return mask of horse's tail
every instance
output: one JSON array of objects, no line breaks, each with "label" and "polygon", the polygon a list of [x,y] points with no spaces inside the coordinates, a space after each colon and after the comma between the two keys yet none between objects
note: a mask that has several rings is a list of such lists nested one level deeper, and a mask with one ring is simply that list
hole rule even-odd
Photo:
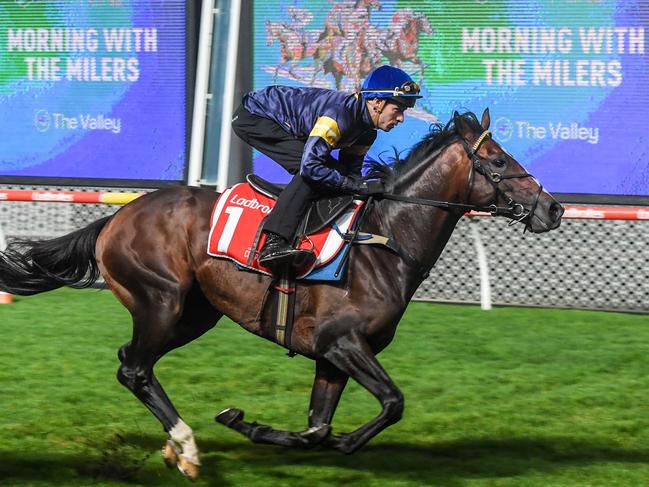
[{"label": "horse's tail", "polygon": [[100,273],[95,256],[95,245],[100,232],[112,216],[108,216],[92,223],[86,227],[63,236],[48,240],[37,240],[21,239],[12,241],[4,252],[0,252],[0,291],[21,295],[31,295],[67,286],[78,288],[89,287],[99,279]]}]

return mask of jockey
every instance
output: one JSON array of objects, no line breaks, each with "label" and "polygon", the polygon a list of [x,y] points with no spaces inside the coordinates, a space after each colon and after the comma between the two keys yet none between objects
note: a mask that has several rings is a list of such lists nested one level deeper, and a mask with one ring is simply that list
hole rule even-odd
[{"label": "jockey", "polygon": [[[275,206],[263,224],[266,240],[259,257],[259,263],[274,270],[289,264],[298,265],[313,257],[313,252],[293,248],[296,231],[310,204],[324,194],[379,195],[385,191],[382,180],[368,180],[361,177],[362,160],[376,138],[378,129],[388,132],[404,120],[404,111],[414,106],[419,96],[419,86],[401,69],[386,65],[375,69],[366,78],[359,93],[346,93],[324,89],[304,87],[272,86],[246,94],[232,121],[234,132],[243,140],[284,167],[293,177],[278,198]],[[333,149],[340,149],[337,160],[331,154]]]}]

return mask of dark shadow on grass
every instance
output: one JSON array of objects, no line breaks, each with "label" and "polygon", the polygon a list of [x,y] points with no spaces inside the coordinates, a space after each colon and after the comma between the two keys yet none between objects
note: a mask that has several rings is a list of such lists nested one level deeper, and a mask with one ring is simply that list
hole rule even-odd
[{"label": "dark shadow on grass", "polygon": [[[408,480],[430,485],[464,485],[464,479],[471,479],[520,476],[529,471],[552,473],[566,467],[608,463],[649,463],[649,450],[629,449],[601,439],[553,437],[486,439],[465,438],[454,441],[429,444],[380,443],[367,445],[352,455],[344,455],[337,452],[320,448],[308,451],[289,450],[278,447],[243,443],[203,442],[202,448],[205,453],[235,452],[241,462],[248,462],[258,467],[274,468],[282,464],[303,464],[311,466],[333,466],[346,469],[367,471],[387,480]],[[227,468],[226,461],[222,460],[222,468]]]},{"label": "dark shadow on grass", "polygon": [[[111,481],[129,484],[146,485],[159,485],[160,477],[152,472],[150,467],[145,467],[134,470],[130,463],[117,462],[105,463],[102,458],[91,457],[81,454],[45,454],[39,455],[28,452],[3,453],[3,461],[0,467],[0,485],[20,485],[24,483],[29,484],[34,481],[46,481],[54,485],[64,485],[70,483],[78,484],[83,481],[87,481],[88,485],[101,481]],[[161,468],[165,467],[160,463]]]},{"label": "dark shadow on grass", "polygon": [[[368,445],[353,455],[344,455],[337,452],[320,448],[304,451],[255,444],[233,437],[231,441],[204,440],[199,442],[202,452],[201,481],[209,485],[227,485],[221,474],[244,463],[252,469],[266,471],[269,477],[281,476],[281,465],[303,465],[311,467],[336,467],[351,471],[364,471],[386,480],[419,482],[425,485],[442,485],[451,487],[461,485],[468,479],[523,476],[528,471],[552,473],[567,467],[610,463],[649,464],[649,450],[624,448],[614,443],[600,439],[553,437],[486,439],[466,438],[453,441],[428,444],[378,442]],[[96,481],[109,480],[142,485],[180,485],[184,481],[178,472],[167,470],[158,456],[159,462],[142,462],[142,456],[158,455],[161,446],[161,437],[154,435],[124,435],[120,440],[132,450],[116,448],[120,452],[112,452],[110,444],[100,455],[64,454],[39,455],[17,452],[4,453],[0,468],[0,485],[5,481],[51,480],[55,484],[63,479]],[[308,480],[316,484],[321,480],[311,473]]]},{"label": "dark shadow on grass", "polygon": [[[103,481],[111,481],[116,483],[151,486],[168,485],[186,485],[187,481],[175,467],[169,470],[165,467],[161,453],[160,438],[156,438],[157,447],[153,448],[154,438],[131,435],[116,435],[107,440],[84,442],[83,447],[86,452],[38,454],[17,451],[0,453],[3,459],[0,463],[0,485],[18,485],[35,481],[48,481],[53,485],[64,485],[68,483],[83,484],[90,484]],[[216,456],[204,463],[208,475],[202,476],[208,485],[229,485],[220,477]]]}]

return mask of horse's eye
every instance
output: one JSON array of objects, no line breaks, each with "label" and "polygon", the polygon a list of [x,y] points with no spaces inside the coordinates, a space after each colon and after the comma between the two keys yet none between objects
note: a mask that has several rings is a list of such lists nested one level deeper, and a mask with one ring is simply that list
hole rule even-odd
[{"label": "horse's eye", "polygon": [[493,164],[497,167],[503,168],[506,164],[506,161],[503,159],[497,159],[493,161]]}]

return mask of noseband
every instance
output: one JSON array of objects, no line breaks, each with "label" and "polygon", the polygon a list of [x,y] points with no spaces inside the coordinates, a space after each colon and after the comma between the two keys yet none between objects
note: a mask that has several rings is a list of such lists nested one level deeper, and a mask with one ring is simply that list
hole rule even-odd
[{"label": "noseband", "polygon": [[[477,152],[482,142],[492,133],[488,130],[485,130],[476,141],[472,147],[469,147],[465,140],[461,139],[462,144],[472,163],[471,169],[469,172],[466,199],[467,202],[473,189],[474,177],[475,171],[484,176],[494,189],[493,202],[487,206],[487,211],[495,215],[502,215],[512,218],[510,225],[527,220],[526,222],[525,229],[529,228],[529,219],[536,209],[543,189],[542,184],[538,182],[534,176],[528,173],[506,175],[490,170],[482,163],[485,162],[478,157]],[[512,198],[505,194],[498,186],[502,181],[510,179],[519,179],[528,177],[534,179],[537,183],[539,188],[531,208],[528,211],[523,204],[515,202]],[[507,202],[507,207],[498,207],[497,204],[499,197]]]}]

